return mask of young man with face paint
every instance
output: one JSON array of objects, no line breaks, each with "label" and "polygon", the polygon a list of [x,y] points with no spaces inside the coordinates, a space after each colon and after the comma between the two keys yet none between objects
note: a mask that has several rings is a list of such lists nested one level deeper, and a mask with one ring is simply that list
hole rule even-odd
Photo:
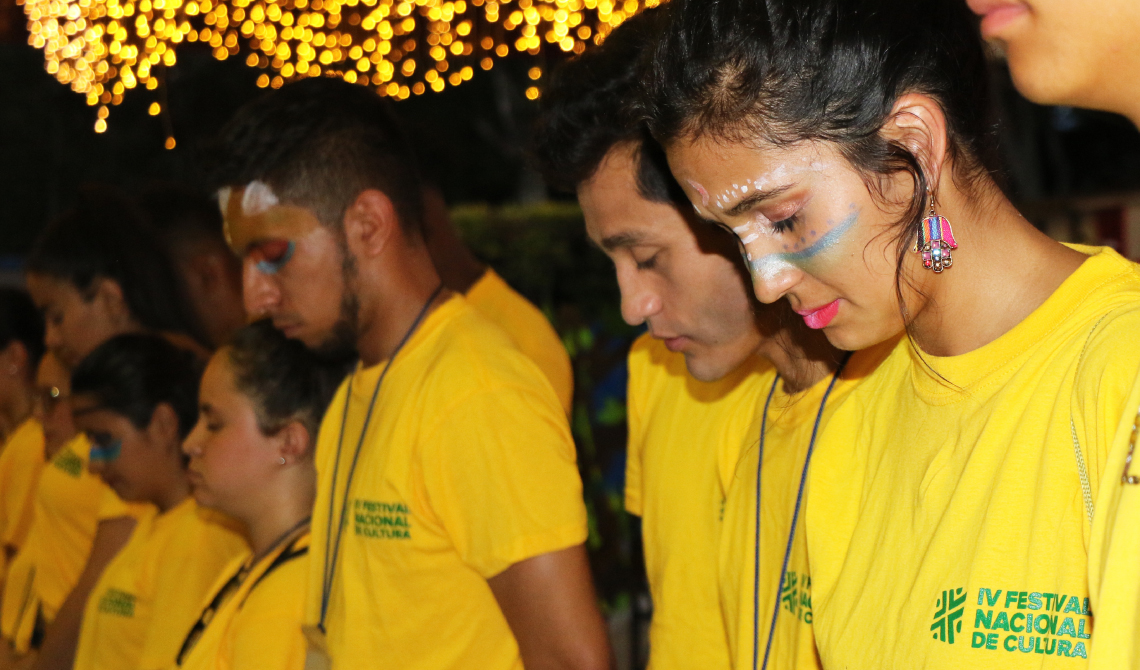
[{"label": "young man with face paint", "polygon": [[243,109],[221,135],[215,177],[230,245],[244,260],[245,302],[253,314],[267,314],[285,334],[328,356],[356,350],[362,362],[344,384],[326,414],[317,442],[318,488],[312,523],[311,571],[306,616],[310,667],[358,668],[382,662],[393,668],[477,667],[499,670],[606,667],[610,655],[585,556],[586,516],[567,419],[548,381],[502,332],[443,286],[423,241],[421,185],[410,148],[386,104],[369,89],[315,77],[288,85]]},{"label": "young man with face paint", "polygon": [[[1140,4],[1134,0],[1085,0],[1079,3],[1060,0],[968,0],[969,7],[982,17],[982,36],[1003,46],[1014,82],[1021,93],[1037,103],[1098,109],[1123,114],[1140,128],[1140,26]],[[1109,456],[1108,470],[1125,472],[1120,481],[1104,488],[1095,503],[1097,517],[1090,546],[1090,582],[1092,607],[1099,617],[1090,657],[1091,668],[1140,668],[1140,511],[1140,485],[1128,465],[1135,440]]]},{"label": "young man with face paint", "polygon": [[[813,583],[813,627],[824,668],[1084,668],[1101,629],[1117,625],[1089,603],[1106,491],[1119,488],[1140,402],[1140,270],[1111,249],[1059,244],[1022,217],[998,187],[992,173],[987,60],[975,18],[960,0],[767,0],[762,13],[745,1],[674,0],[673,18],[650,60],[647,109],[655,135],[665,144],[671,167],[703,214],[748,239],[757,294],[765,303],[787,298],[807,322],[843,349],[885,346],[905,327],[908,334],[836,409],[819,442],[809,475],[805,518]],[[1135,577],[1135,552],[1127,565]]]},{"label": "young man with face paint", "polygon": [[[751,668],[758,642],[761,662],[769,645],[767,668],[809,668],[816,664],[806,586],[809,574],[801,531],[793,530],[797,489],[806,460],[812,425],[840,358],[819,334],[798,326],[785,304],[763,307],[752,301],[737,244],[728,234],[698,219],[670,174],[660,149],[632,117],[629,105],[638,81],[637,61],[649,44],[663,10],[649,10],[619,26],[602,45],[562,67],[544,97],[546,108],[538,129],[536,153],[549,183],[578,193],[590,238],[615,262],[625,321],[650,330],[635,342],[629,356],[628,418],[629,436],[625,500],[627,510],[641,518],[647,572],[654,608],[650,631],[650,669]],[[806,597],[773,621],[783,583],[793,583]],[[837,400],[852,384],[841,379],[831,394]]]}]

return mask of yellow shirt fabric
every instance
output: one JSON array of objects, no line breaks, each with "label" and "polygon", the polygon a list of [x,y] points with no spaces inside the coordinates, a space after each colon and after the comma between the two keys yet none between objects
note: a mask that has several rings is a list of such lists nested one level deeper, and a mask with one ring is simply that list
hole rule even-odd
[{"label": "yellow shirt fabric", "polygon": [[[212,592],[217,595],[241,570],[247,570],[244,580],[220,604],[198,639],[188,651],[180,667],[184,670],[304,670],[306,640],[301,631],[306,587],[309,571],[309,535],[306,531],[302,536],[270,553],[252,566],[248,557],[231,563]],[[279,559],[279,564],[266,574],[267,570]]]},{"label": "yellow shirt fabric", "polygon": [[1105,465],[1109,450],[1128,440],[1140,393],[1140,273],[1134,265],[1108,249],[1080,248],[1091,256],[1037,309],[1007,333],[975,351],[955,357],[921,356],[906,339],[835,411],[818,446],[809,477],[807,528],[818,648],[825,668],[1084,668],[1095,628],[1089,606],[1090,548],[1093,544],[1093,500],[1122,473]]},{"label": "yellow shirt fabric", "polygon": [[650,627],[650,669],[661,670],[688,668],[729,668],[729,649],[719,607],[717,579],[717,548],[726,487],[762,396],[770,386],[776,374],[769,362],[756,356],[722,380],[706,383],[695,380],[687,372],[683,354],[670,352],[663,343],[646,334],[637,339],[630,351],[627,400],[629,433],[625,491],[625,509],[641,517],[646,568],[654,609]]},{"label": "yellow shirt fabric", "polygon": [[468,291],[465,297],[470,305],[486,318],[503,329],[520,350],[536,364],[551,383],[562,406],[567,415],[571,412],[573,400],[573,372],[569,356],[560,338],[546,317],[539,309],[511,287],[489,267],[484,274]]},{"label": "yellow shirt fabric", "polygon": [[[562,408],[540,370],[511,343],[504,332],[478,314],[462,297],[453,296],[429,314],[393,362],[385,377],[362,446],[348,498],[326,622],[328,648],[334,668],[361,668],[382,660],[387,667],[409,670],[448,668],[522,669],[517,644],[486,580],[524,559],[581,544],[587,536],[587,521],[573,443]],[[315,505],[306,624],[320,621],[326,543],[337,546],[329,525],[339,523],[349,471],[376,384],[385,365],[358,370],[339,390],[322,424],[317,447],[318,491]],[[348,410],[342,449],[338,447],[347,402]]]},{"label": "yellow shirt fabric", "polygon": [[230,529],[212,520],[212,514],[200,508],[191,497],[162,514],[153,509],[139,520],[130,540],[106,567],[86,603],[74,665],[75,670],[117,670],[138,668],[149,670],[168,667],[173,663],[185,636],[200,614],[202,603],[226,565],[236,557],[248,553],[244,540]]},{"label": "yellow shirt fabric", "polygon": [[96,476],[88,472],[87,463],[90,444],[82,433],[65,444],[42,471],[36,488],[33,522],[23,546],[10,566],[0,614],[0,633],[13,640],[18,651],[27,652],[37,612],[41,612],[49,624],[81,575],[91,549],[98,524],[101,520],[144,513],[145,507],[126,505]]},{"label": "yellow shirt fabric", "polygon": [[[1103,487],[1097,501],[1092,544],[1090,548],[1090,575],[1091,603],[1098,625],[1090,653],[1090,668],[1097,670],[1117,670],[1125,668],[1140,668],[1140,579],[1136,573],[1140,549],[1140,485],[1125,483],[1112,476],[1116,473],[1123,477],[1128,449],[1123,440],[1116,442],[1106,471],[1107,485]],[[1128,473],[1133,476],[1140,474],[1140,449],[1134,455]]]},{"label": "yellow shirt fabric", "polygon": [[[33,417],[23,422],[8,438],[0,456],[0,546],[17,550],[22,546],[29,532],[34,516],[35,494],[41,472],[45,463],[44,440],[41,424]],[[0,588],[7,570],[6,554],[0,550]]]},{"label": "yellow shirt fabric", "polygon": [[[817,416],[821,419],[817,440],[838,405],[894,346],[893,342],[854,355],[836,380],[831,373],[805,391],[792,394],[785,390],[782,379],[774,388],[768,379],[727,494],[720,544],[719,567],[719,594],[733,667],[802,670],[820,667],[813,634],[812,581],[807,554],[804,505],[801,501],[791,551],[788,555],[789,538]],[[767,414],[762,455],[759,441],[768,394],[772,394]],[[757,495],[758,473],[760,477],[760,537],[757,543]],[[780,580],[786,553],[788,557],[787,572]],[[819,412],[826,394],[827,405]],[[773,624],[778,599],[779,609]]]}]

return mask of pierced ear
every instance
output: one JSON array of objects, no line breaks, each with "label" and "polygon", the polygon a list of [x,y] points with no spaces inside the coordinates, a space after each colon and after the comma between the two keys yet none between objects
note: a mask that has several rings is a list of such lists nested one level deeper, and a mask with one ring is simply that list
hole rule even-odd
[{"label": "pierced ear", "polygon": [[896,102],[881,132],[887,139],[897,142],[908,149],[918,160],[926,176],[930,190],[937,192],[945,164],[948,159],[948,130],[945,115],[939,103],[927,94],[912,93],[901,96]]},{"label": "pierced ear", "polygon": [[387,245],[392,236],[400,231],[400,221],[393,202],[385,193],[374,189],[367,189],[359,194],[356,199],[347,209],[344,218],[344,229],[349,251],[368,257],[379,255]]},{"label": "pierced ear", "polygon": [[176,452],[181,456],[181,438],[179,430],[179,419],[173,407],[167,403],[159,403],[154,410],[147,428],[148,437],[153,441],[160,443],[173,443]]},{"label": "pierced ear", "polygon": [[307,429],[298,421],[291,421],[279,431],[279,456],[285,458],[287,462],[294,462],[309,457],[311,450],[311,438]]}]

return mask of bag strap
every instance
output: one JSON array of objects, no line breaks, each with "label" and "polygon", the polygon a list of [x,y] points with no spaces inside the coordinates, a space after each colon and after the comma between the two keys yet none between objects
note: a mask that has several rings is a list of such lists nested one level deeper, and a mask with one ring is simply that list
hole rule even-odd
[{"label": "bag strap", "polygon": [[[1072,403],[1070,403],[1070,428],[1077,468],[1081,486],[1083,499],[1090,526],[1093,522],[1095,509],[1087,467],[1083,452],[1077,434],[1072,408]],[[1087,337],[1081,352],[1076,369],[1078,376],[1093,335],[1099,326],[1109,316],[1105,314],[1094,324]]]}]

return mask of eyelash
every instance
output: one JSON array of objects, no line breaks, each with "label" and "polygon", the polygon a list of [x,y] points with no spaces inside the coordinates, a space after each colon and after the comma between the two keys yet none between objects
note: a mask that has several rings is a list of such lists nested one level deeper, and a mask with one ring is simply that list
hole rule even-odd
[{"label": "eyelash", "polygon": [[656,263],[657,257],[656,253],[648,259],[644,261],[637,261],[636,266],[638,270],[644,270],[653,269]]},{"label": "eyelash", "polygon": [[789,232],[794,229],[799,220],[799,214],[797,213],[784,219],[777,221],[775,221],[770,224],[774,232],[779,233]]}]

